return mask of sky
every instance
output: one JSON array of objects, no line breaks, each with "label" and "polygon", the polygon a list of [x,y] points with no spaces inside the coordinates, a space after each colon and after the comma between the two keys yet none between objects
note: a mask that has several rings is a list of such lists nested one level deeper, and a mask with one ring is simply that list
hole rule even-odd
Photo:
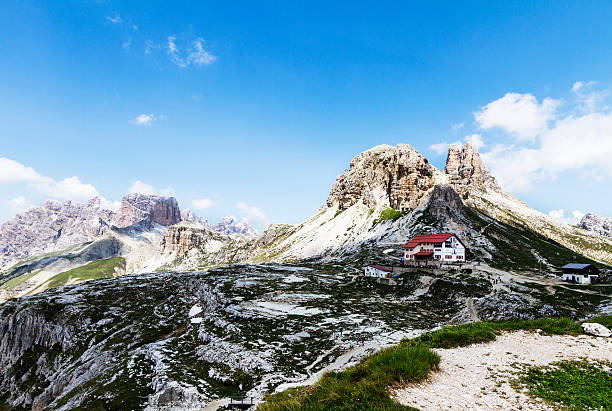
[{"label": "sky", "polygon": [[501,185],[534,208],[563,221],[574,222],[586,211],[612,216],[612,96],[612,4],[606,1],[438,2],[294,2],[22,1],[0,3],[0,222],[48,199],[84,201],[98,195],[107,207],[116,207],[124,194],[134,191],[176,196],[180,205],[215,223],[226,214],[249,219],[259,230],[269,223],[300,223],[322,206],[337,175],[343,173],[354,156],[378,144],[409,143],[438,167],[443,169],[448,145],[472,141]]}]

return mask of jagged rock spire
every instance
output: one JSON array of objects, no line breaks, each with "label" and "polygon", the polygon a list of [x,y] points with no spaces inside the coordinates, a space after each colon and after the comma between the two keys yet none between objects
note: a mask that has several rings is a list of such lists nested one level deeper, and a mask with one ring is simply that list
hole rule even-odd
[{"label": "jagged rock spire", "polygon": [[444,171],[448,178],[449,182],[457,192],[464,194],[471,189],[486,191],[490,190],[497,191],[501,190],[497,182],[483,162],[480,155],[470,142],[462,146],[452,145],[449,147],[446,165]]}]

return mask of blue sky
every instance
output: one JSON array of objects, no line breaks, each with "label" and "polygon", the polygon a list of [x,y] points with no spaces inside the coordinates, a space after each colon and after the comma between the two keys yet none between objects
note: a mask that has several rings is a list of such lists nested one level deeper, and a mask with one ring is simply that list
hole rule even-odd
[{"label": "blue sky", "polygon": [[573,211],[612,215],[612,121],[608,91],[612,86],[612,6],[607,2],[430,2],[426,8],[413,3],[273,2],[248,3],[208,2],[19,1],[0,4],[0,49],[2,53],[0,99],[0,200],[0,221],[48,198],[83,200],[96,193],[111,204],[132,189],[176,195],[182,208],[190,208],[213,222],[228,214],[250,218],[260,229],[268,222],[301,222],[323,204],[336,176],[344,171],[353,156],[377,144],[410,143],[438,167],[444,167],[446,145],[473,139],[502,184],[536,209],[571,221]]}]

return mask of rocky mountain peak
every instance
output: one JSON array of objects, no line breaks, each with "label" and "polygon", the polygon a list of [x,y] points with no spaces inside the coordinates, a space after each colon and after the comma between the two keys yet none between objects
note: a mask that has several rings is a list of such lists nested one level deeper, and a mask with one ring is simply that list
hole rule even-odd
[{"label": "rocky mountain peak", "polygon": [[161,225],[168,226],[181,222],[181,214],[177,200],[173,197],[164,197],[157,195],[135,193],[131,193],[123,197],[121,206],[114,220],[114,225],[118,227],[126,227],[139,222],[144,219]]},{"label": "rocky mountain peak", "polygon": [[100,200],[95,198],[86,203],[80,203],[73,201],[66,201],[62,203],[54,200],[46,200],[42,206],[33,208],[12,218],[0,227],[0,266],[25,258],[29,256],[62,249],[74,244],[90,241],[100,236],[109,229],[114,217],[114,212],[100,208]]},{"label": "rocky mountain peak", "polygon": [[600,235],[608,237],[612,237],[612,217],[605,217],[592,213],[586,213],[583,217],[579,223],[578,226],[586,230],[594,233]]},{"label": "rocky mountain peak", "polygon": [[238,221],[235,217],[231,216],[225,216],[220,222],[213,225],[212,229],[218,232],[230,235],[233,234],[238,234],[250,237],[256,237],[258,234],[257,230],[252,226],[248,220]]},{"label": "rocky mountain peak", "polygon": [[372,148],[356,156],[350,163],[350,168],[337,178],[327,199],[327,204],[330,208],[335,205],[342,210],[349,208],[360,200],[368,207],[373,208],[380,205],[400,210],[407,210],[416,207],[425,193],[435,185],[436,176],[440,172],[411,146],[407,144],[401,144],[396,147],[388,145],[380,145]]},{"label": "rocky mountain peak", "polygon": [[483,191],[491,190],[496,191],[502,191],[495,178],[491,174],[486,166],[483,162],[480,155],[470,142],[462,146],[452,145],[449,147],[446,165],[444,171],[447,176],[449,182],[457,192],[464,194],[471,189],[475,189]]},{"label": "rocky mountain peak", "polygon": [[195,214],[196,213],[189,209],[184,209],[180,211],[182,221],[198,223],[198,224],[206,226],[209,226],[208,222],[206,219],[199,216]]}]

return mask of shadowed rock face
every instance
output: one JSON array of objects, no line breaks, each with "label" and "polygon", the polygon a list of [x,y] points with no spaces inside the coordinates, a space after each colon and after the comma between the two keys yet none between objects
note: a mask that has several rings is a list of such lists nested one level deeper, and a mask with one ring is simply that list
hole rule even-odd
[{"label": "shadowed rock face", "polygon": [[433,190],[429,201],[428,208],[431,215],[444,220],[456,215],[462,211],[464,207],[464,205],[459,195],[451,186],[445,185],[438,185]]},{"label": "shadowed rock face", "polygon": [[449,149],[446,164],[444,171],[448,178],[449,182],[458,193],[465,194],[471,187],[483,191],[491,190],[496,191],[502,191],[495,179],[484,164],[477,150],[468,142],[462,147],[451,145]]},{"label": "shadowed rock face", "polygon": [[434,186],[436,174],[440,172],[412,147],[406,144],[401,144],[396,147],[385,145],[377,146],[357,156],[351,161],[350,169],[336,179],[327,201],[327,206],[331,207],[336,205],[342,210],[349,208],[360,200],[367,206],[371,208],[381,205],[393,208],[397,210],[410,210],[417,206],[420,200],[427,191]]},{"label": "shadowed rock face", "polygon": [[124,196],[121,206],[114,221],[114,225],[118,227],[124,227],[132,225],[144,219],[161,225],[168,226],[181,222],[181,215],[177,200],[173,197],[166,198],[161,196],[133,193]]},{"label": "shadowed rock face", "polygon": [[583,217],[578,225],[582,228],[593,233],[608,237],[612,237],[612,218],[608,217],[604,217],[596,214],[591,213],[587,213]]}]

